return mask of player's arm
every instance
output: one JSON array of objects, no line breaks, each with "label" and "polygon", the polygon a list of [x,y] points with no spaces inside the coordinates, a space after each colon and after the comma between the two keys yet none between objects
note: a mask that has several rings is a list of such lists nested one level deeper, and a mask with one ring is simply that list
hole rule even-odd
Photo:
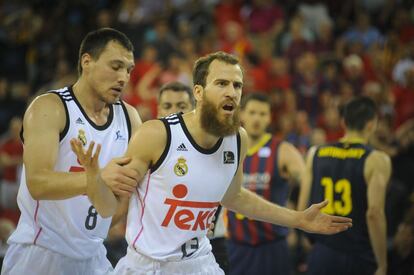
[{"label": "player's arm", "polygon": [[[36,98],[26,111],[23,122],[23,128],[24,148],[23,159],[26,171],[26,180],[29,192],[35,200],[59,200],[69,198],[86,193],[86,172],[59,172],[54,170],[55,165],[58,157],[60,136],[66,125],[66,113],[63,104],[57,95],[53,94],[46,94]],[[107,180],[115,191],[121,193],[125,194],[134,190],[129,184],[131,184],[131,172],[121,168],[108,171],[109,179]],[[118,160],[124,162],[129,161],[125,159]]]},{"label": "player's arm", "polygon": [[337,233],[347,229],[351,226],[351,219],[341,217],[331,216],[321,213],[320,210],[327,205],[327,201],[313,205],[304,211],[296,211],[285,208],[267,201],[246,189],[241,186],[243,178],[243,164],[246,153],[247,145],[247,135],[244,129],[240,129],[241,139],[241,156],[238,170],[221,203],[227,208],[231,210],[242,214],[253,219],[289,227],[298,228],[308,232],[327,234]]},{"label": "player's arm", "polygon": [[369,235],[376,259],[378,266],[379,274],[386,274],[387,264],[386,228],[386,221],[384,211],[386,191],[391,172],[391,162],[389,156],[382,152],[378,151],[373,151],[368,157],[365,162],[364,170],[364,174],[367,184],[367,193],[368,207],[366,215]]},{"label": "player's arm", "polygon": [[46,94],[36,98],[28,108],[24,116],[23,125],[24,150],[23,157],[26,173],[26,181],[28,189],[32,197],[36,200],[59,200],[69,198],[86,193],[86,177],[84,172],[78,172],[74,173],[66,172],[58,172],[54,171],[55,164],[57,160],[59,148],[59,136],[66,124],[66,116],[63,104],[56,94]]},{"label": "player's arm", "polygon": [[313,172],[312,174],[313,166],[313,161],[314,157],[317,147],[314,146],[309,149],[307,154],[305,166],[305,170],[302,176],[299,197],[298,206],[297,210],[302,211],[306,209],[308,205],[312,182]]},{"label": "player's arm", "polygon": [[305,163],[302,156],[296,148],[295,146],[288,142],[283,142],[279,145],[278,154],[278,163],[279,171],[286,172],[289,181],[292,185],[296,185],[300,184],[302,178],[305,170]]},{"label": "player's arm", "polygon": [[[125,158],[128,158],[130,161],[122,166],[130,170],[134,171],[136,181],[140,182],[147,172],[150,165],[155,163],[160,157],[166,146],[167,136],[165,128],[162,121],[156,120],[152,120],[141,125],[131,139]],[[73,150],[77,155],[79,159],[86,169],[87,175],[87,194],[99,214],[103,217],[108,217],[114,215],[118,207],[118,201],[115,195],[110,189],[102,176],[102,170],[96,169],[97,165],[93,161],[94,157],[88,150],[85,155],[78,141],[73,140]],[[106,166],[114,166],[112,161]]]},{"label": "player's arm", "polygon": [[[302,156],[296,148],[291,143],[284,141],[278,147],[278,151],[277,164],[278,170],[281,176],[287,180],[290,185],[290,189],[295,189],[300,187],[301,180],[303,176],[305,168],[304,160]],[[289,203],[288,206],[290,208],[295,208],[295,206]]]}]

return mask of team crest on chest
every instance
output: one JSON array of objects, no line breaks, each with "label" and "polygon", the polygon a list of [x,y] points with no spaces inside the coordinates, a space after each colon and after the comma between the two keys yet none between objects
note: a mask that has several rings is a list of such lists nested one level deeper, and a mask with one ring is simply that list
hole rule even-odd
[{"label": "team crest on chest", "polygon": [[85,136],[85,131],[83,129],[79,129],[78,134],[78,140],[81,141],[81,142],[84,147],[87,143],[86,134]]},{"label": "team crest on chest", "polygon": [[174,173],[178,176],[182,176],[186,175],[188,171],[188,167],[186,163],[186,159],[183,158],[183,157],[179,157],[181,158],[178,158],[177,162],[174,166]]}]

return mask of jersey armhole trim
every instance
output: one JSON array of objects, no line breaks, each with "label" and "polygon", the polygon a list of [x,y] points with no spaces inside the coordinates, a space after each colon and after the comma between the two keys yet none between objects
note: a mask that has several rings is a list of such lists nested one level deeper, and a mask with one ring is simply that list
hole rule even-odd
[{"label": "jersey armhole trim", "polygon": [[65,101],[59,94],[55,93],[55,94],[59,95],[58,96],[61,100],[65,110],[65,114],[66,118],[65,126],[61,133],[59,135],[59,141],[62,141],[65,137],[69,129],[70,124],[70,120],[69,115],[68,108]]},{"label": "jersey armhole trim", "polygon": [[124,102],[121,99],[120,101],[121,105],[124,112],[125,117],[128,131],[128,141],[130,141],[131,137],[131,122],[130,117]]},{"label": "jersey armhole trim", "polygon": [[171,142],[171,130],[169,125],[166,119],[164,118],[159,119],[162,121],[166,129],[167,136],[167,140],[166,145],[162,154],[158,160],[156,161],[154,165],[151,165],[150,170],[150,172],[151,174],[155,172],[161,165],[164,161],[168,154],[170,148]]},{"label": "jersey armhole trim", "polygon": [[318,152],[322,146],[325,146],[323,145],[319,145],[315,147],[314,156],[313,154],[311,162],[312,164],[311,170],[312,174],[312,179],[311,186],[313,186],[315,175],[314,177],[315,173],[315,168],[317,167],[316,164],[317,160],[317,156]]}]

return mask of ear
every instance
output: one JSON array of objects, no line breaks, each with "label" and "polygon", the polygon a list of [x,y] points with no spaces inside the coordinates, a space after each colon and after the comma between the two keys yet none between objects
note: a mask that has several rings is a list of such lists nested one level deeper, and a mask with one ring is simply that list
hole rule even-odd
[{"label": "ear", "polygon": [[195,97],[196,102],[202,101],[203,96],[204,92],[204,88],[200,85],[195,85],[193,89],[194,99]]},{"label": "ear", "polygon": [[81,57],[81,61],[82,71],[87,71],[91,63],[92,59],[91,55],[87,53],[84,53]]},{"label": "ear", "polygon": [[368,132],[374,132],[376,130],[377,124],[377,119],[373,119],[368,122],[367,123],[365,127],[366,127],[365,130],[366,128]]}]

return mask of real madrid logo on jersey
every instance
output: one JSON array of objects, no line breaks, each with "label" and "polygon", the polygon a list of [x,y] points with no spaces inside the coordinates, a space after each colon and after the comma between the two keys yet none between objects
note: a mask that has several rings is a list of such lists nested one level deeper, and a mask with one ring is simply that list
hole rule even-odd
[{"label": "real madrid logo on jersey", "polygon": [[78,140],[82,142],[82,143],[84,147],[87,143],[86,134],[85,136],[85,131],[83,129],[79,129],[78,136]]},{"label": "real madrid logo on jersey", "polygon": [[188,171],[188,167],[186,163],[186,159],[183,158],[183,157],[179,157],[181,158],[178,158],[177,162],[174,166],[174,173],[178,176],[182,176],[186,175]]}]

